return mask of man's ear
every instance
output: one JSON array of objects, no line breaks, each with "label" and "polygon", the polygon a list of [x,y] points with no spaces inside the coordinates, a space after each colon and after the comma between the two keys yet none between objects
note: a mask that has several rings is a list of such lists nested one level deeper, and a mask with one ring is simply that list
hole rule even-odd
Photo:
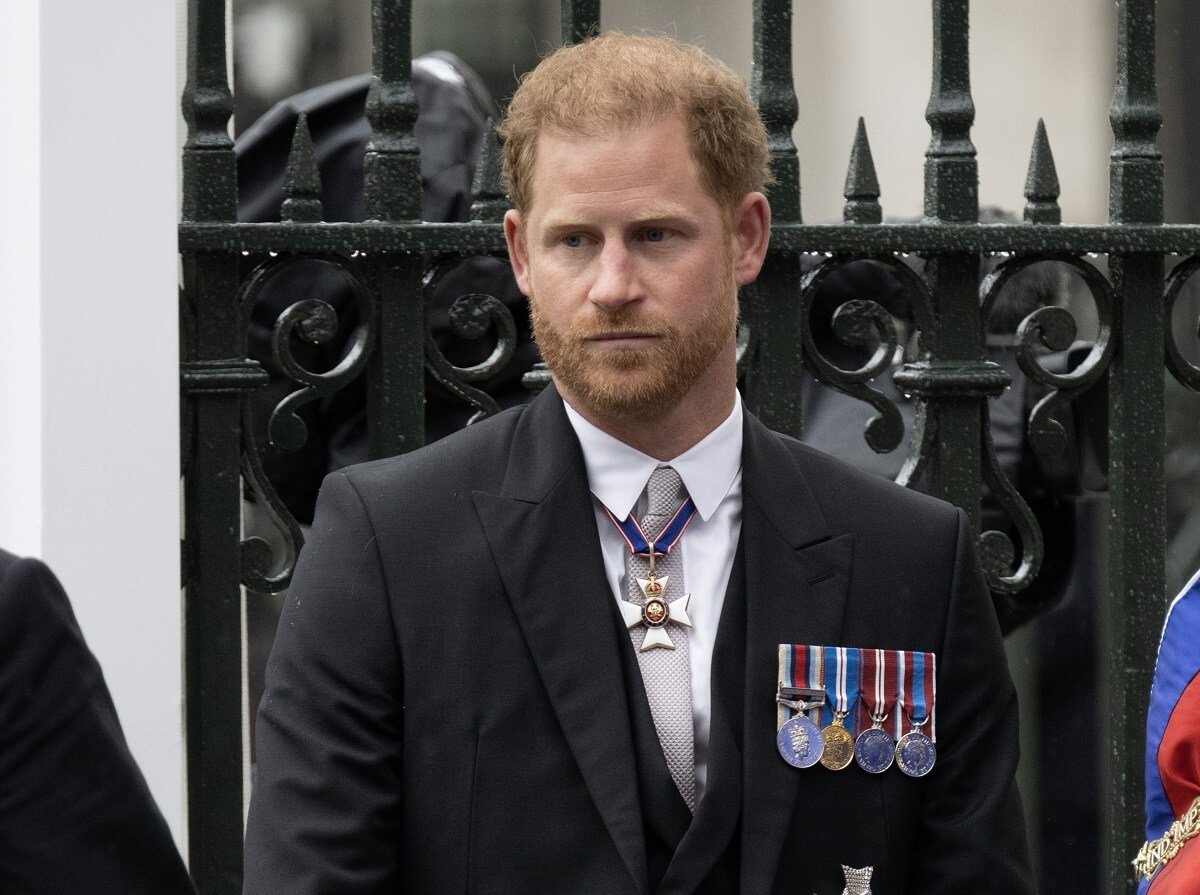
[{"label": "man's ear", "polygon": [[754,191],[747,194],[733,211],[731,234],[733,245],[733,269],[736,285],[743,286],[754,281],[762,268],[770,237],[771,213],[768,201],[761,192]]},{"label": "man's ear", "polygon": [[514,209],[509,209],[506,213],[504,219],[504,230],[511,265],[517,285],[522,293],[527,297],[531,295],[528,254],[520,212]]}]

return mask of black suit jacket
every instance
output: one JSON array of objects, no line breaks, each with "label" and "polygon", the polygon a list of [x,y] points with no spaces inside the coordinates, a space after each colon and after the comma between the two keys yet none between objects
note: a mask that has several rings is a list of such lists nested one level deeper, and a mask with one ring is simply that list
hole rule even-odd
[{"label": "black suit jacket", "polygon": [[[623,691],[620,630],[605,575],[581,450],[553,388],[534,401],[411,454],[343,470],[327,478],[279,628],[258,723],[259,764],[246,841],[247,893],[646,893],[646,840],[630,716]],[[861,472],[770,431],[748,413],[744,433],[742,557],[745,590],[741,681],[714,668],[714,757],[708,792],[683,840],[689,866],[667,876],[660,891],[691,892],[730,845],[740,852],[740,892],[840,894],[843,864],[875,867],[874,894],[1031,892],[1023,827],[1013,779],[1018,754],[1015,695],[964,513]],[[775,752],[777,647],[784,642],[934,651],[938,656],[938,765],[927,778],[791,768]]]},{"label": "black suit jacket", "polygon": [[65,593],[45,564],[0,551],[0,892],[27,895],[81,893],[100,895],[173,895],[194,891],[167,827],[127,747],[98,664],[85,643]]}]

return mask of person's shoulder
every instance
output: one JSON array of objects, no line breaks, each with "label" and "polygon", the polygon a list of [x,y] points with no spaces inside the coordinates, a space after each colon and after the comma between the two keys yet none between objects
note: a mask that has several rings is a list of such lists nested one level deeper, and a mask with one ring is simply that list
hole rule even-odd
[{"label": "person's shoulder", "polygon": [[901,485],[877,474],[857,468],[838,458],[805,444],[785,434],[772,432],[794,458],[806,482],[823,509],[836,515],[853,518],[868,514],[885,516],[894,524],[900,520],[934,521],[957,526],[958,509],[950,503]]},{"label": "person's shoulder", "polygon": [[48,566],[39,559],[21,557],[0,549],[0,615],[5,623],[0,625],[0,631],[14,631],[28,626],[33,620],[54,617],[73,626],[74,619],[60,584]]},{"label": "person's shoulder", "polygon": [[345,476],[364,500],[368,497],[390,499],[397,495],[433,491],[442,493],[494,489],[502,481],[508,463],[513,436],[519,421],[530,405],[519,405],[468,426],[444,438],[408,453],[346,467],[330,476]]}]

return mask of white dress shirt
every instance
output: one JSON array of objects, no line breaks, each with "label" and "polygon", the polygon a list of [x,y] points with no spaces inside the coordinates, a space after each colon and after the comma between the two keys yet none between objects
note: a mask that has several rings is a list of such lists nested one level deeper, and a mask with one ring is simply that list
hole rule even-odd
[{"label": "white dress shirt", "polygon": [[742,517],[742,466],[743,414],[740,396],[735,394],[734,407],[726,420],[690,449],[670,461],[660,461],[639,451],[591,424],[564,401],[569,420],[581,444],[590,489],[595,498],[594,510],[607,579],[616,600],[624,600],[628,546],[602,508],[601,503],[618,519],[641,514],[645,505],[644,490],[652,472],[660,466],[672,466],[698,509],[681,542],[685,583],[691,598],[687,609],[694,626],[688,631],[696,771],[696,798],[698,803],[706,787],[711,706],[711,663],[718,625],[740,533]]}]

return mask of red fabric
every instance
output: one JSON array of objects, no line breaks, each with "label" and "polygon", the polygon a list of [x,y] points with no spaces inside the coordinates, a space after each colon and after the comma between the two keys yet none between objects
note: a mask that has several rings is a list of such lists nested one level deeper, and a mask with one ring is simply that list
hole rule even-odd
[{"label": "red fabric", "polygon": [[1177,818],[1183,814],[1200,794],[1200,675],[1196,675],[1186,687],[1171,714],[1159,747],[1157,757],[1160,775],[1166,795]]}]

